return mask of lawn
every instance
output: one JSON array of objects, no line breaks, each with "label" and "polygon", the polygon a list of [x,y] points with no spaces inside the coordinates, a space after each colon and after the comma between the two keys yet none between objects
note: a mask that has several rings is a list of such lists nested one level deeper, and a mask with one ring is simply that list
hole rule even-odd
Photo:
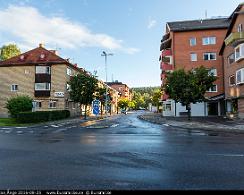
[{"label": "lawn", "polygon": [[11,118],[0,118],[0,126],[26,126],[31,124],[21,124],[17,122],[16,121],[15,119]]}]

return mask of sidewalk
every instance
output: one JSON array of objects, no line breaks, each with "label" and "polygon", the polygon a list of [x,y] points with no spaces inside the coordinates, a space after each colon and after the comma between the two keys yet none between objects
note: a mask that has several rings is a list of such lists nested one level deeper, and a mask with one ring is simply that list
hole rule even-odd
[{"label": "sidewalk", "polygon": [[187,117],[164,117],[159,113],[148,113],[137,117],[139,118],[146,121],[157,124],[168,126],[185,129],[198,130],[213,131],[217,132],[236,133],[244,133],[244,120],[238,119],[233,120],[221,117],[192,117],[192,118],[191,122],[190,120],[189,122]]}]

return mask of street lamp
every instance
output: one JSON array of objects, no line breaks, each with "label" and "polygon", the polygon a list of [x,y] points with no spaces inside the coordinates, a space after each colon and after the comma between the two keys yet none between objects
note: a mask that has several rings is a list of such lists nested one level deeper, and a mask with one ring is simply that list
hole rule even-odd
[{"label": "street lamp", "polygon": [[106,57],[105,58],[105,65],[106,79],[106,89],[105,104],[105,112],[107,118],[107,99],[108,101],[107,95],[108,91],[107,78],[107,56],[113,56],[113,54],[111,53],[106,53],[104,50],[101,55],[102,56]]}]

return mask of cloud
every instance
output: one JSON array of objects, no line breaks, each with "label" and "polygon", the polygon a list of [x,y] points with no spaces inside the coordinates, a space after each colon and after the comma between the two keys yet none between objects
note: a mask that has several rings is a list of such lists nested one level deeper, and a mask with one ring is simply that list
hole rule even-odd
[{"label": "cloud", "polygon": [[[134,48],[126,48],[122,45],[122,41],[114,38],[106,34],[102,33],[95,33],[93,32],[85,26],[81,24],[73,22],[66,18],[58,16],[53,15],[49,17],[42,15],[36,8],[28,6],[18,6],[10,5],[6,10],[0,10],[0,34],[6,34],[17,42],[24,48],[31,48],[35,47],[40,43],[44,43],[50,47],[55,47],[57,46],[69,49],[75,49],[83,47],[95,47],[104,48],[112,50],[120,50],[129,53],[134,53],[138,50]],[[14,40],[6,40],[12,42]]]},{"label": "cloud", "polygon": [[157,21],[152,19],[149,19],[149,22],[147,28],[150,29],[154,27],[157,23]]}]

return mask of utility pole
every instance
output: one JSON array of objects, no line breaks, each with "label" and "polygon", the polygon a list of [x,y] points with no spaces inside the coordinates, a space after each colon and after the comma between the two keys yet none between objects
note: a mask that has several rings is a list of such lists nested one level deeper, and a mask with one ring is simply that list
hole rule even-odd
[{"label": "utility pole", "polygon": [[108,95],[107,97],[108,90],[107,79],[107,56],[113,56],[113,54],[111,53],[106,53],[104,50],[101,55],[102,56],[106,57],[105,58],[105,66],[106,80],[106,87],[105,102],[105,113],[107,118],[107,111],[108,101],[107,103],[108,99]]}]

